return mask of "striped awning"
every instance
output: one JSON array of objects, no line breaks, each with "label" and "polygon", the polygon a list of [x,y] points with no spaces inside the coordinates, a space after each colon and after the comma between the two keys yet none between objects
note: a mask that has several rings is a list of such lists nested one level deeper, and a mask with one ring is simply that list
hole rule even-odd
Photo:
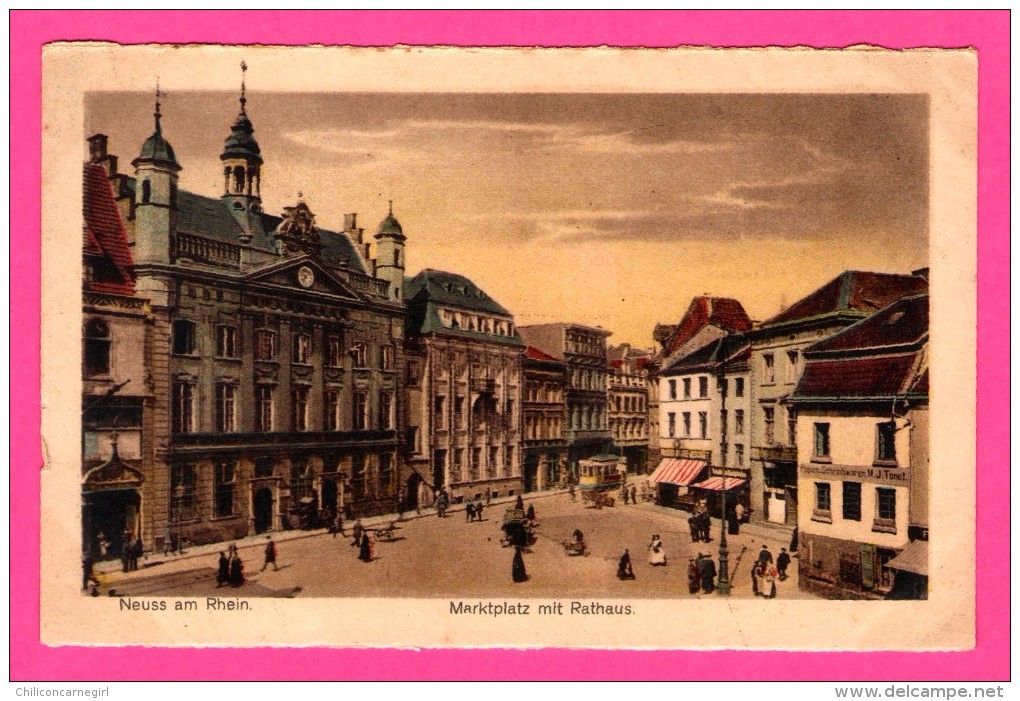
[{"label": "striped awning", "polygon": [[699,460],[670,458],[664,458],[649,478],[654,482],[672,484],[682,486],[688,485],[695,480],[706,466],[707,462]]},{"label": "striped awning", "polygon": [[689,485],[694,488],[719,491],[724,490],[728,490],[740,487],[746,484],[746,480],[728,477],[713,477],[695,484]]},{"label": "striped awning", "polygon": [[886,564],[888,568],[906,571],[921,575],[928,576],[928,543],[925,541],[913,541],[906,546],[902,551]]}]

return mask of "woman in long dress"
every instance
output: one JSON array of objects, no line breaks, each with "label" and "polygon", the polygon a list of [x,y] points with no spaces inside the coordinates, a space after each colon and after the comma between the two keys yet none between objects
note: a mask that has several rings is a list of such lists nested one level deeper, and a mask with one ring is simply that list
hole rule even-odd
[{"label": "woman in long dress", "polygon": [[370,562],[372,559],[371,544],[368,532],[364,531],[362,534],[359,557],[364,562]]},{"label": "woman in long dress", "polygon": [[665,553],[661,539],[658,534],[653,534],[651,542],[648,548],[648,560],[650,565],[655,566],[665,566],[667,562]]},{"label": "woman in long dress", "polygon": [[221,551],[219,555],[218,568],[216,580],[217,582],[217,588],[221,587],[229,583],[230,576],[229,569],[229,561],[225,553]]},{"label": "woman in long dress", "polygon": [[512,565],[512,578],[515,583],[519,583],[527,581],[528,577],[526,571],[521,547],[516,547]]},{"label": "woman in long dress", "polygon": [[229,579],[231,587],[241,587],[244,583],[243,566],[243,562],[237,554],[235,549],[235,552],[229,563]]}]

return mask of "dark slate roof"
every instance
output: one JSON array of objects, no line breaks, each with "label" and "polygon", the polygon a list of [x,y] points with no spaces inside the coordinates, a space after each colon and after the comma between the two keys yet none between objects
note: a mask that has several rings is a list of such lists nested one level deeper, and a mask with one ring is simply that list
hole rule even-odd
[{"label": "dark slate roof", "polygon": [[[223,200],[180,190],[178,194],[177,227],[180,231],[232,243],[238,243],[243,230]],[[367,266],[352,240],[345,234],[317,227],[323,247],[319,257],[325,265],[338,267],[344,265],[360,273],[369,274]],[[281,217],[264,213],[259,214],[264,232],[256,232],[251,243],[253,247],[267,251],[275,251],[277,246],[272,234],[282,221]],[[126,178],[127,186],[135,189],[135,178]]]},{"label": "dark slate roof", "polygon": [[682,372],[717,368],[725,359],[729,363],[735,363],[748,360],[751,345],[743,334],[733,334],[719,339],[687,355],[676,360],[664,369],[662,374],[667,375]]},{"label": "dark slate roof", "polygon": [[921,342],[928,333],[929,309],[929,298],[927,294],[905,297],[889,305],[880,311],[813,345],[806,349],[806,353],[839,351],[907,345]]},{"label": "dark slate roof", "polygon": [[918,353],[906,353],[892,356],[864,357],[826,361],[813,361],[806,363],[804,372],[792,398],[836,398],[891,397],[904,394],[909,390],[918,391],[920,385],[913,376]]},{"label": "dark slate roof", "polygon": [[90,291],[130,295],[134,293],[134,281],[131,269],[133,263],[125,226],[107,172],[100,164],[85,164],[83,168],[83,249],[85,254],[99,257],[103,263],[95,268],[95,279],[86,285]]},{"label": "dark slate roof", "polygon": [[479,311],[502,316],[511,316],[510,312],[486,294],[470,280],[462,275],[427,268],[405,283],[405,299],[413,301],[421,294],[425,299],[436,304],[468,310]]},{"label": "dark slate roof", "polygon": [[139,156],[131,162],[135,165],[141,161],[155,161],[173,166],[176,170],[180,170],[180,166],[176,159],[174,152],[170,144],[162,135],[157,112],[156,128],[154,132],[142,145]]},{"label": "dark slate roof", "polygon": [[714,325],[728,331],[739,332],[751,329],[751,321],[739,301],[729,298],[700,296],[693,299],[686,313],[674,330],[671,337],[665,344],[665,354],[673,353],[705,326]]},{"label": "dark slate roof", "polygon": [[398,220],[393,215],[391,211],[386,218],[381,222],[378,233],[383,234],[398,234],[403,235],[402,228]]},{"label": "dark slate roof", "polygon": [[869,314],[883,308],[901,297],[928,292],[928,282],[923,278],[911,275],[890,274],[860,271],[847,271],[762,324],[761,328],[838,312],[854,312]]}]

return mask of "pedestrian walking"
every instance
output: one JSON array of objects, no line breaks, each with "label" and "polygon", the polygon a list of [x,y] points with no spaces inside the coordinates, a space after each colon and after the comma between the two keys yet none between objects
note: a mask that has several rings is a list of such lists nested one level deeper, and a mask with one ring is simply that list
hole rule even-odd
[{"label": "pedestrian walking", "polygon": [[688,576],[689,592],[692,594],[697,594],[700,590],[700,573],[697,561],[693,558],[689,559]]},{"label": "pedestrian walking", "polygon": [[468,502],[465,509],[466,521],[473,521],[475,513],[475,507],[473,502]]},{"label": "pedestrian walking", "polygon": [[637,504],[637,491],[636,486],[631,485],[630,490],[630,498],[632,506]]},{"label": "pedestrian walking", "polygon": [[758,564],[763,568],[770,566],[773,562],[773,557],[768,548],[767,544],[763,544],[757,560]]},{"label": "pedestrian walking", "polygon": [[759,584],[761,574],[760,567],[756,562],[751,565],[750,571],[752,580],[752,588],[754,596],[760,596],[761,594]]},{"label": "pedestrian walking", "polygon": [[667,566],[667,560],[663,545],[659,534],[653,534],[648,550],[648,560],[650,565],[655,566]]},{"label": "pedestrian walking", "polygon": [[371,562],[373,558],[372,547],[368,531],[363,531],[361,538],[359,557],[360,560],[366,563]]},{"label": "pedestrian walking", "polygon": [[775,568],[770,565],[764,568],[763,584],[764,583],[762,595],[768,599],[772,599],[776,598],[776,586],[777,572]]},{"label": "pedestrian walking", "polygon": [[478,521],[483,521],[483,511],[484,505],[480,499],[475,505],[475,516]]},{"label": "pedestrian walking", "polygon": [[526,518],[530,521],[534,522],[536,519],[536,513],[533,504],[529,504],[526,515]]},{"label": "pedestrian walking", "polygon": [[697,521],[697,517],[693,515],[688,518],[688,522],[690,531],[691,542],[699,542],[700,538],[700,526]]},{"label": "pedestrian walking", "polygon": [[629,550],[625,549],[619,560],[617,572],[618,579],[623,580],[632,580],[636,579],[633,570]]},{"label": "pedestrian walking", "polygon": [[519,547],[515,547],[515,552],[512,563],[512,580],[516,583],[521,583],[527,581],[528,578],[522,553],[522,548],[518,546]]},{"label": "pedestrian walking", "polygon": [[144,547],[140,535],[132,542],[131,555],[131,560],[130,567],[132,571],[137,571],[139,560],[142,556],[144,552]]},{"label": "pedestrian walking", "polygon": [[717,572],[714,560],[709,555],[701,555],[701,566],[699,567],[701,578],[701,587],[703,592],[707,594],[713,593],[715,589],[715,579]]},{"label": "pedestrian walking", "polygon": [[796,555],[798,552],[799,528],[795,526],[793,532],[789,549],[791,554]]},{"label": "pedestrian walking", "polygon": [[568,492],[571,498],[572,502],[576,502],[576,493],[574,484],[571,482],[568,486]]},{"label": "pedestrian walking", "polygon": [[334,528],[334,532],[333,536],[335,538],[338,532],[342,536],[346,537],[342,511],[338,509],[335,516]]},{"label": "pedestrian walking", "polygon": [[515,502],[515,509],[522,511],[524,510],[524,505],[522,496],[518,495]]},{"label": "pedestrian walking", "polygon": [[277,554],[276,545],[270,535],[265,538],[267,540],[264,551],[264,563],[260,571],[264,571],[271,563],[275,572],[279,570],[276,562]]},{"label": "pedestrian walking", "polygon": [[492,492],[491,488],[487,488],[486,491],[486,498],[485,496],[486,505],[491,504],[492,496]]},{"label": "pedestrian walking", "polygon": [[226,554],[222,551],[220,551],[219,556],[216,581],[217,581],[217,589],[229,583],[230,575],[229,560]]},{"label": "pedestrian walking", "polygon": [[622,496],[624,505],[629,505],[629,491],[626,486],[622,488]]},{"label": "pedestrian walking", "polygon": [[778,572],[779,580],[784,581],[788,578],[787,569],[791,561],[790,555],[787,552],[786,548],[781,548],[781,552],[776,559],[776,567]]},{"label": "pedestrian walking", "polygon": [[243,563],[237,552],[236,545],[229,564],[229,581],[231,587],[239,587],[243,585],[245,581],[243,570]]},{"label": "pedestrian walking", "polygon": [[362,523],[359,518],[355,523],[353,527],[353,540],[351,544],[352,547],[359,547],[361,544],[361,539],[364,532],[364,528]]}]

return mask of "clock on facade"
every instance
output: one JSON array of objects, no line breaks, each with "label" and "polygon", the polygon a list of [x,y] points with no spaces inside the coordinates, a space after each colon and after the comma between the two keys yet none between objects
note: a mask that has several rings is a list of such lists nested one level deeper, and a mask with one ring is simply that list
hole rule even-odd
[{"label": "clock on facade", "polygon": [[302,266],[297,273],[297,278],[299,283],[302,287],[309,288],[311,287],[315,280],[314,270],[307,266]]}]

